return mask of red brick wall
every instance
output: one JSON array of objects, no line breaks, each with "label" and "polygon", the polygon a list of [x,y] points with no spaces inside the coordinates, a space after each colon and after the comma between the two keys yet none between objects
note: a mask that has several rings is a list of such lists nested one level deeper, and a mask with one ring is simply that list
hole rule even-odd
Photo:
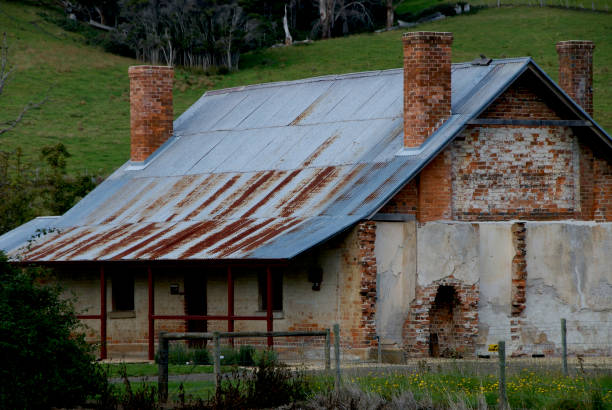
[{"label": "red brick wall", "polygon": [[575,161],[578,155],[575,151],[574,137],[570,129],[565,127],[537,127],[485,126],[483,127],[472,127],[464,132],[465,140],[455,142],[452,147],[454,156],[453,167],[453,213],[455,219],[468,221],[483,220],[509,220],[513,219],[546,220],[574,219],[578,203],[576,188]]},{"label": "red brick wall", "polygon": [[417,213],[419,222],[425,222],[439,220],[447,220],[452,219],[452,185],[451,164],[452,162],[450,150],[446,149],[422,170],[419,176],[419,194],[418,209]]},{"label": "red brick wall", "polygon": [[512,227],[512,238],[515,254],[512,260],[512,317],[518,317],[522,313],[526,306],[526,286],[527,274],[526,251],[526,245],[525,241],[526,233],[526,229],[524,221],[519,223],[514,223]]},{"label": "red brick wall", "polygon": [[415,298],[409,309],[409,315],[403,328],[404,349],[409,357],[429,357],[431,331],[439,331],[441,327],[442,316],[434,304],[436,297],[441,286],[453,287],[457,297],[457,302],[453,309],[453,321],[452,328],[454,332],[452,346],[448,345],[444,346],[464,356],[474,352],[475,348],[474,344],[475,338],[478,333],[478,318],[479,284],[468,285],[454,277],[450,276],[434,282],[426,287],[417,286]]},{"label": "red brick wall", "polygon": [[401,189],[380,211],[380,213],[409,214],[416,216],[418,205],[418,188],[416,180],[412,180]]},{"label": "red brick wall", "polygon": [[172,67],[158,66],[131,66],[129,70],[130,83],[131,145],[131,161],[144,161],[172,135],[173,129],[173,110],[172,91],[174,72]]},{"label": "red brick wall", "polygon": [[479,118],[533,119],[546,120],[556,120],[561,119],[559,115],[534,90],[538,85],[533,79],[527,78],[520,78],[511,86],[495,101],[483,112]]},{"label": "red brick wall", "polygon": [[414,32],[404,34],[403,39],[404,61],[404,147],[418,147],[451,115],[451,46],[453,38],[451,33],[429,32]]},{"label": "red brick wall", "polygon": [[559,84],[564,91],[586,111],[589,115],[593,115],[592,65],[594,46],[593,42],[589,41],[577,41],[565,41],[559,42],[556,46],[559,59]]},{"label": "red brick wall", "polygon": [[354,343],[353,347],[361,348],[364,347],[372,347],[377,345],[376,338],[375,313],[376,313],[376,283],[377,269],[375,251],[376,229],[376,223],[371,221],[359,223],[357,228],[359,251],[359,263],[361,267],[360,295],[361,299],[361,310],[362,314],[359,329],[353,330],[352,338]]}]

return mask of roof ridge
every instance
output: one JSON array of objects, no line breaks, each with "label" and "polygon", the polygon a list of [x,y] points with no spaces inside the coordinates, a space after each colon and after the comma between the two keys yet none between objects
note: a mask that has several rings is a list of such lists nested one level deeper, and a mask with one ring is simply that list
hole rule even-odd
[{"label": "roof ridge", "polygon": [[[402,68],[397,68],[374,70],[336,74],[332,74],[293,80],[277,81],[253,84],[239,86],[207,91],[204,95],[216,95],[247,90],[260,89],[291,85],[303,84],[324,81],[342,80],[343,79],[368,77],[384,75],[393,75],[402,71]],[[531,57],[511,57],[513,58],[493,59],[491,64],[495,64],[521,61],[529,59]],[[452,63],[453,68],[472,67],[471,62]]]}]

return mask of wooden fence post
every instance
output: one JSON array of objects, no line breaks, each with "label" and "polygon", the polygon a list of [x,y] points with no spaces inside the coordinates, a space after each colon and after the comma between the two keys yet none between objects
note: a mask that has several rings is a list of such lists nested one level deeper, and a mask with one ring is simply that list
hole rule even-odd
[{"label": "wooden fence post", "polygon": [[563,370],[563,374],[568,377],[567,355],[567,338],[566,319],[562,317],[561,322],[561,327],[562,349],[562,356]]},{"label": "wooden fence post", "polygon": [[340,359],[340,328],[339,324],[334,324],[333,328],[334,332],[334,340],[335,362],[336,366],[335,379],[335,389],[338,391],[341,383]]},{"label": "wooden fence post", "polygon": [[215,386],[215,390],[219,388],[220,382],[221,373],[220,368],[220,336],[219,332],[214,332],[213,335],[214,346],[213,351],[214,359],[213,364],[214,362],[214,372]]},{"label": "wooden fence post", "polygon": [[169,346],[168,339],[165,338],[165,332],[160,332],[159,337],[159,342],[158,375],[158,387],[159,403],[165,403],[168,398],[168,348]]},{"label": "wooden fence post", "polygon": [[506,366],[505,345],[505,341],[498,341],[499,367],[499,408],[502,410],[508,410],[509,408],[506,390]]},{"label": "wooden fence post", "polygon": [[330,332],[330,328],[326,329],[325,340],[325,368],[326,370],[330,370],[331,366],[331,349]]}]

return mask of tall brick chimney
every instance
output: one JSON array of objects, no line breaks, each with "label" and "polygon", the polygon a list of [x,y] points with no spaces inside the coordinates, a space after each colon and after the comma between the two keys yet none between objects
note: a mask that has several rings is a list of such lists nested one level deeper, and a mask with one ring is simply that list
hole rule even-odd
[{"label": "tall brick chimney", "polygon": [[451,114],[451,46],[453,39],[452,33],[444,32],[412,32],[403,34],[404,70],[404,148],[418,148]]},{"label": "tall brick chimney", "polygon": [[131,141],[131,161],[144,161],[173,134],[173,105],[172,92],[174,72],[172,67],[162,66],[129,66],[130,89]]},{"label": "tall brick chimney", "polygon": [[559,58],[559,84],[564,91],[586,111],[589,115],[593,116],[593,92],[592,88],[593,82],[592,78],[593,72],[592,66],[594,45],[592,41],[571,40],[558,42],[556,47]]}]

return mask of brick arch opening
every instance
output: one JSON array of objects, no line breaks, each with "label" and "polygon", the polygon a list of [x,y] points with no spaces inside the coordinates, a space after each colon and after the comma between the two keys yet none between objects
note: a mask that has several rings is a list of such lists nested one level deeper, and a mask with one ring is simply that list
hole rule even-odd
[{"label": "brick arch opening", "polygon": [[430,321],[429,354],[430,357],[445,357],[452,356],[452,353],[457,350],[457,339],[458,332],[462,332],[461,325],[461,314],[460,299],[453,286],[443,285],[438,287],[437,293],[429,312]]},{"label": "brick arch opening", "polygon": [[479,290],[478,283],[471,285],[466,284],[459,280],[448,276],[425,287],[417,287],[416,296],[410,307],[408,317],[404,324],[403,331],[404,348],[408,357],[415,357],[466,356],[474,353],[475,349],[474,343],[478,330],[478,304]]}]

